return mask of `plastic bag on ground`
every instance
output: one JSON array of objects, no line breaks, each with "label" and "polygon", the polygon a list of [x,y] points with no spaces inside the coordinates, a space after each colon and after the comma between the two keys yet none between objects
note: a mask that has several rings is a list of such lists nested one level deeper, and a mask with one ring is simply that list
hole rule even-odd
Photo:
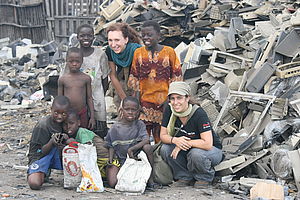
[{"label": "plastic bag on ground", "polygon": [[145,153],[142,150],[138,155],[139,160],[132,159],[128,157],[118,173],[117,176],[118,181],[115,187],[116,190],[130,194],[140,194],[144,193],[146,186],[146,185],[151,174],[152,169],[150,164]]},{"label": "plastic bag on ground", "polygon": [[62,156],[63,158],[63,163],[64,183],[64,188],[72,189],[73,188],[77,188],[79,185],[81,181],[82,176],[81,173],[79,161],[79,156],[77,146],[69,145],[65,147],[64,147]]},{"label": "plastic bag on ground", "polygon": [[102,178],[99,169],[97,165],[97,155],[95,146],[86,144],[78,144],[79,159],[81,171],[82,173],[82,179],[80,184],[77,188],[77,192],[103,192],[104,188]]}]

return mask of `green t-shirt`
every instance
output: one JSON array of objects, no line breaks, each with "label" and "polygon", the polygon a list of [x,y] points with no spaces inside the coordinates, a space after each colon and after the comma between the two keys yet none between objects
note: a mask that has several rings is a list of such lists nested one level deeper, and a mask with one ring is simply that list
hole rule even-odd
[{"label": "green t-shirt", "polygon": [[79,128],[77,132],[77,134],[75,140],[80,143],[83,144],[90,142],[94,142],[92,141],[95,136],[95,133],[87,129],[83,128]]}]

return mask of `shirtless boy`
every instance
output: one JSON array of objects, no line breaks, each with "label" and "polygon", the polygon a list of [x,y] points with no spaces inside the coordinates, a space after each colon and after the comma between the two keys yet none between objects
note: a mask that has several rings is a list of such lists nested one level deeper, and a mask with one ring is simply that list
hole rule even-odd
[{"label": "shirtless boy", "polygon": [[69,72],[61,76],[58,81],[58,95],[64,95],[70,99],[72,109],[76,110],[80,117],[81,127],[92,129],[95,125],[94,110],[93,100],[92,97],[91,80],[90,76],[80,71],[81,66],[83,61],[83,57],[82,53],[79,48],[72,47],[68,50],[66,58],[66,62],[68,69],[69,67]]}]

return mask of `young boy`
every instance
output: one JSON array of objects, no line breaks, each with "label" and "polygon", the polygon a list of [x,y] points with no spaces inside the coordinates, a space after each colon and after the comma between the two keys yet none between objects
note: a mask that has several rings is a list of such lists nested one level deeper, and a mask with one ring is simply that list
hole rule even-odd
[{"label": "young boy", "polygon": [[160,125],[162,121],[162,117],[163,105],[167,100],[168,89],[171,82],[182,79],[182,74],[180,62],[173,48],[159,44],[160,36],[160,25],[154,21],[145,21],[141,28],[141,35],[145,46],[138,48],[134,53],[128,85],[131,88],[136,92],[140,92],[139,98],[142,107],[143,113],[141,113],[140,119],[143,120],[146,126],[149,137],[152,134],[156,144],[160,141]]},{"label": "young boy", "polygon": [[106,117],[105,94],[108,88],[108,74],[110,73],[110,69],[108,65],[108,59],[104,51],[99,47],[92,46],[94,39],[94,32],[93,27],[87,24],[82,24],[84,25],[79,26],[77,30],[77,37],[79,41],[80,45],[80,49],[83,55],[83,62],[81,68],[82,71],[90,76],[92,80],[91,84],[92,86],[92,94],[94,105],[94,116],[96,121],[95,126],[93,130],[96,134],[103,138],[106,136],[108,128],[107,129]]},{"label": "young boy", "polygon": [[[142,149],[146,154],[150,164],[153,166],[153,150],[150,144],[145,125],[142,121],[138,119],[140,112],[140,106],[138,101],[136,98],[129,96],[122,100],[120,107],[120,118],[118,122],[113,125],[105,139],[109,148],[109,165],[107,169],[107,177],[109,185],[114,188],[117,183],[117,174],[120,168],[115,165],[113,161],[115,157],[119,160],[120,164],[123,165],[125,161],[128,153],[130,158],[135,158]],[[148,182],[148,188],[154,189],[155,185],[151,176]]]},{"label": "young boy", "polygon": [[80,119],[78,114],[74,110],[70,110],[68,113],[68,117],[66,121],[67,127],[67,133],[69,137],[69,139],[65,142],[68,144],[73,141],[75,141],[84,144],[88,143],[92,143],[95,145],[97,153],[97,162],[102,178],[106,176],[105,173],[105,168],[108,161],[108,150],[109,149],[105,148],[105,143],[102,138],[101,138],[93,132],[89,130],[84,128],[80,128]]},{"label": "young boy", "polygon": [[66,58],[67,66],[69,68],[69,72],[61,76],[58,81],[58,95],[63,95],[69,98],[71,103],[71,107],[77,111],[80,117],[81,126],[85,128],[93,129],[95,124],[94,111],[94,106],[92,96],[91,81],[91,77],[80,71],[83,60],[83,56],[82,52],[77,48],[73,47],[68,50]]},{"label": "young boy", "polygon": [[[67,112],[70,106],[70,102],[68,98],[64,96],[57,96],[54,100],[52,104],[51,111],[51,115],[45,117],[40,120],[34,128],[32,134],[29,146],[29,152],[28,156],[29,162],[28,177],[27,181],[31,189],[35,190],[39,190],[44,182],[44,179],[50,168],[62,170],[62,165],[60,157],[60,152],[63,145],[57,139],[56,135],[63,132],[63,123],[67,117]],[[61,135],[65,138],[67,138],[66,135]]]}]

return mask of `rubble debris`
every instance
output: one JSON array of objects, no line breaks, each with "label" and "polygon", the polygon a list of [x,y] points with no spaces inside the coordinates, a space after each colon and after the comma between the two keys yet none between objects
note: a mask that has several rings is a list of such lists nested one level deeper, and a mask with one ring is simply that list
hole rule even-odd
[{"label": "rubble debris", "polygon": [[[61,70],[62,65],[64,64],[61,52],[57,45],[54,41],[48,42],[44,41],[40,44],[32,44],[30,39],[21,39],[23,40],[14,41],[8,44],[0,50],[0,67],[1,71],[0,78],[0,109],[3,110],[31,108],[34,107],[34,101],[41,100],[45,95],[48,99],[52,98],[48,95],[57,96],[57,78]],[[50,82],[54,79],[54,89]],[[44,96],[38,95],[37,91],[43,94],[44,90]],[[1,52],[5,52],[8,54],[1,54]]]},{"label": "rubble debris", "polygon": [[[110,24],[117,22],[126,22],[139,31],[143,21],[151,19],[157,21],[161,26],[162,44],[171,46],[176,49],[177,54],[181,61],[185,81],[192,86],[196,99],[207,113],[211,121],[214,131],[221,137],[225,157],[224,161],[215,167],[218,176],[232,181],[219,185],[240,196],[249,195],[252,186],[252,198],[261,197],[260,189],[281,191],[283,186],[295,189],[295,183],[299,190],[299,175],[296,170],[300,162],[299,158],[300,108],[300,49],[299,24],[300,6],[298,2],[280,1],[253,1],[249,0],[239,1],[203,1],[197,2],[169,0],[132,2],[119,0],[103,1],[94,26],[97,39],[102,46],[107,44],[105,30]],[[59,47],[55,42],[44,42],[40,44],[32,44],[27,40],[10,41],[9,38],[0,39],[0,105],[1,111],[7,112],[6,108],[21,109],[34,107],[43,92],[44,100],[56,95],[57,79],[63,65],[63,57]],[[281,184],[280,188],[272,184]],[[258,196],[253,197],[256,191]]]},{"label": "rubble debris", "polygon": [[268,63],[264,63],[264,64],[256,69],[255,70],[248,79],[246,85],[246,90],[250,92],[260,92],[260,91],[275,71],[275,67],[272,65]]}]

